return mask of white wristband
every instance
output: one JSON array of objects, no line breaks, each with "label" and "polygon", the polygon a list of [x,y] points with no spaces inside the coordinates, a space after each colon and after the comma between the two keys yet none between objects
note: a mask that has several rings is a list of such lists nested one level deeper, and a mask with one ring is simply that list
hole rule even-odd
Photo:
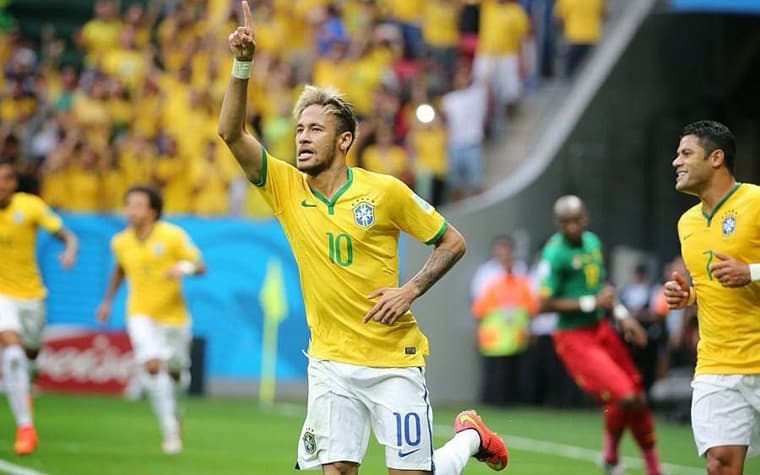
[{"label": "white wristband", "polygon": [[236,57],[233,61],[232,76],[239,79],[249,79],[251,75],[251,71],[254,61],[239,61]]},{"label": "white wristband", "polygon": [[630,317],[630,313],[626,307],[622,303],[617,303],[613,308],[613,315],[616,320],[624,320]]},{"label": "white wristband", "polygon": [[751,263],[753,264],[749,264],[750,276],[752,282],[755,282],[760,281],[760,263]]},{"label": "white wristband", "polygon": [[195,273],[197,269],[197,265],[191,261],[183,260],[178,262],[178,267],[182,274],[187,275],[191,275]]},{"label": "white wristband", "polygon": [[578,303],[581,311],[587,313],[593,312],[596,308],[596,297],[592,295],[587,295],[579,298]]}]

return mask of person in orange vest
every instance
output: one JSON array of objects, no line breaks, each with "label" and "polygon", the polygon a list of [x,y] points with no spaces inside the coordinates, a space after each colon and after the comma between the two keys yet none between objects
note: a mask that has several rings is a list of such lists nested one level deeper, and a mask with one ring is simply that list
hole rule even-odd
[{"label": "person in orange vest", "polygon": [[472,313],[479,321],[477,334],[479,348],[483,358],[483,377],[481,397],[484,403],[498,405],[506,405],[520,402],[518,387],[520,362],[529,341],[529,325],[531,316],[536,314],[538,305],[529,278],[514,272],[514,245],[511,239],[506,238],[500,240],[494,248],[494,255],[503,267],[504,273],[492,279],[484,289],[476,298],[472,306]]}]

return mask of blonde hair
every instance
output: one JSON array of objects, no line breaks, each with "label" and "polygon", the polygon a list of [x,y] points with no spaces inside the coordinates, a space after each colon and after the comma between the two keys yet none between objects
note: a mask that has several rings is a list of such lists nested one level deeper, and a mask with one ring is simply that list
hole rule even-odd
[{"label": "blonde hair", "polygon": [[352,145],[357,136],[357,119],[352,104],[345,100],[343,94],[337,89],[333,87],[326,87],[324,88],[311,85],[306,85],[295,105],[293,109],[293,117],[297,121],[305,109],[313,105],[318,105],[324,107],[326,111],[334,116],[337,121],[337,125],[336,129],[337,135],[349,131],[352,135],[352,141],[348,148]]}]

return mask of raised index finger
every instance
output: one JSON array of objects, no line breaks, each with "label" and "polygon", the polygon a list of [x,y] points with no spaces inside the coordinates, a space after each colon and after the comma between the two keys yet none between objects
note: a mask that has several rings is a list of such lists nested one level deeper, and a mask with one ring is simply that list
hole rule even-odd
[{"label": "raised index finger", "polygon": [[251,13],[250,8],[247,1],[243,0],[242,3],[242,8],[244,20],[244,27],[249,29],[252,25],[252,17]]}]

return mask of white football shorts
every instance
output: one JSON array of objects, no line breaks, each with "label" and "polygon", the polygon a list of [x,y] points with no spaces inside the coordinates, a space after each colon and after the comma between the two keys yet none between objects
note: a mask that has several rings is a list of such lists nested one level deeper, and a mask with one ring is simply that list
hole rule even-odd
[{"label": "white football shorts", "polygon": [[714,447],[732,445],[748,446],[747,457],[760,454],[760,375],[697,375],[692,382],[693,393],[691,415],[693,432],[699,455],[704,456],[708,449]]},{"label": "white football shorts", "polygon": [[433,470],[432,426],[433,420],[428,391],[425,383],[424,368],[417,367],[401,368],[372,368],[310,358],[308,368],[308,402],[306,419],[299,439],[297,468],[304,470],[320,468],[324,464],[342,461],[361,463],[368,445],[370,430],[374,433],[378,442],[385,447],[386,467],[403,470]]},{"label": "white football shorts", "polygon": [[170,371],[181,371],[190,367],[190,348],[192,337],[190,325],[164,325],[145,315],[134,315],[127,318],[127,328],[136,361],[141,364],[154,359],[165,361]]},{"label": "white football shorts", "polygon": [[0,331],[14,331],[19,333],[22,344],[24,348],[36,350],[41,347],[44,327],[46,322],[46,307],[44,299],[33,299],[29,300],[21,299],[17,299],[4,295],[0,295]]},{"label": "white football shorts", "polygon": [[501,105],[514,103],[520,96],[522,91],[521,80],[519,70],[519,60],[517,55],[505,55],[497,57],[493,57],[478,55],[474,58],[473,67],[473,76],[475,81],[486,84],[490,84],[497,103]]}]

